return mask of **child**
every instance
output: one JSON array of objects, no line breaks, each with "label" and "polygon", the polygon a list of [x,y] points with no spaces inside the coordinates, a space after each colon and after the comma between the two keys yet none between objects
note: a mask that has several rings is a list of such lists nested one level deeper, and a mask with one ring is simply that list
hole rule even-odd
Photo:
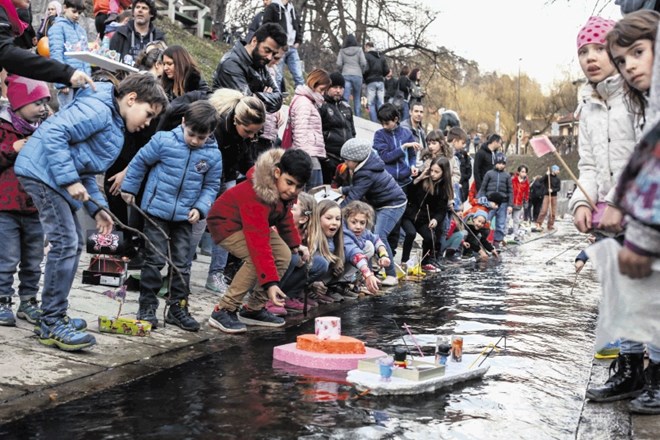
[{"label": "child", "polygon": [[54,346],[66,351],[76,351],[95,344],[95,338],[84,330],[87,324],[81,319],[70,319],[66,314],[68,306],[67,298],[75,276],[84,243],[82,231],[75,212],[84,203],[89,214],[94,217],[100,233],[107,234],[112,231],[113,221],[102,208],[108,208],[96,182],[95,175],[104,173],[120,154],[125,131],[136,132],[146,127],[167,106],[167,99],[162,88],[151,75],[129,75],[116,89],[111,83],[97,82],[95,91],[84,89],[79,92],[76,101],[47,120],[35,131],[19,154],[15,164],[15,171],[24,189],[32,198],[39,212],[40,221],[51,248],[47,257],[42,294],[42,314],[39,331],[39,340],[42,344]]},{"label": "child", "polygon": [[[346,162],[348,169],[353,173],[351,186],[341,186],[337,191],[346,196],[341,206],[345,206],[354,200],[363,200],[372,206],[376,212],[376,223],[373,231],[379,236],[383,238],[390,261],[393,261],[393,251],[386,238],[398,224],[405,210],[407,202],[406,195],[393,178],[385,169],[385,164],[372,149],[372,145],[367,141],[355,138],[347,141],[342,147],[341,156]],[[398,284],[395,269],[391,264],[386,270],[386,277],[382,282],[382,286],[393,286]]]},{"label": "child", "polygon": [[[472,164],[466,148],[468,137],[464,130],[459,127],[452,127],[447,134],[447,141],[454,150],[455,163],[460,175],[458,186],[459,191],[454,187],[455,195],[459,197],[461,203],[468,199],[467,198],[469,187],[469,181],[472,175]],[[452,177],[454,172],[452,168]]]},{"label": "child", "polygon": [[496,217],[496,230],[494,236],[494,245],[496,248],[500,246],[506,234],[507,214],[511,213],[513,201],[513,192],[511,178],[510,174],[505,171],[506,165],[506,156],[502,153],[498,152],[494,154],[495,168],[487,172],[484,176],[482,184],[477,197],[487,196],[492,193],[501,193],[505,199],[498,203],[498,207],[495,212],[491,212],[491,218]]},{"label": "child", "polygon": [[[536,175],[533,179],[530,188],[530,202],[529,223],[535,223],[537,219],[541,209],[543,201],[544,193],[544,189],[548,184],[544,185],[542,176]],[[533,232],[536,228],[531,228]]]},{"label": "child", "polygon": [[536,228],[531,230],[537,232],[543,232],[543,225],[546,215],[548,215],[547,227],[548,231],[553,231],[557,207],[557,196],[561,188],[561,182],[558,176],[560,169],[558,165],[552,165],[552,166],[547,174],[547,177],[543,179],[544,195],[542,205],[538,216],[536,220]]},{"label": "child", "polygon": [[[169,286],[168,309],[165,321],[188,331],[199,331],[199,324],[190,314],[188,308],[189,280],[190,274],[187,263],[192,234],[192,225],[205,218],[218,192],[222,170],[222,158],[212,134],[219,120],[219,115],[208,101],[201,100],[190,104],[184,115],[180,126],[171,131],[157,132],[131,161],[122,185],[122,197],[128,205],[132,205],[147,175],[141,206],[151,219],[144,224],[144,233],[148,239],[145,251],[145,263],[141,271],[139,306],[136,318],[150,322],[153,328],[157,328],[158,292],[162,285],[161,271],[165,264],[164,255],[168,255],[178,269],[172,272]],[[169,246],[167,241],[161,230],[169,236]]]},{"label": "child", "polygon": [[342,278],[351,282],[357,270],[361,272],[368,294],[375,294],[379,291],[378,280],[369,265],[371,259],[377,252],[379,266],[388,268],[391,263],[388,256],[386,247],[383,241],[369,229],[373,224],[375,212],[370,206],[362,201],[353,200],[341,210],[344,220],[344,249],[346,260],[350,265],[345,271]]},{"label": "child", "polygon": [[[282,306],[286,297],[279,285],[282,276],[290,265],[291,255],[301,251],[304,263],[310,259],[306,248],[300,248],[301,240],[289,208],[312,174],[312,161],[308,154],[298,148],[285,151],[281,149],[271,149],[261,154],[254,167],[249,170],[246,180],[223,193],[212,206],[207,222],[213,241],[244,262],[233,278],[230,286],[212,313],[209,322],[211,326],[227,333],[246,333],[246,324],[276,327],[284,326],[285,320],[267,311],[264,306],[269,299],[276,305]],[[242,300],[252,288],[246,305]]]},{"label": "child", "polygon": [[517,169],[517,173],[512,178],[513,200],[512,209],[513,231],[514,240],[520,240],[522,231],[520,229],[520,225],[523,215],[524,206],[528,204],[530,191],[529,182],[527,178],[528,170],[527,165],[520,165]]},{"label": "child", "polygon": [[50,99],[50,93],[46,83],[10,74],[7,78],[7,95],[10,105],[0,108],[0,184],[3,196],[0,206],[0,239],[4,247],[4,252],[0,253],[0,325],[15,326],[15,317],[11,307],[12,302],[14,275],[19,262],[20,266],[18,273],[20,303],[16,316],[33,324],[37,324],[41,312],[38,307],[37,296],[41,274],[40,264],[43,258],[43,239],[44,235],[36,207],[18,181],[14,171],[14,161],[27,139],[48,115],[48,103]]},{"label": "child", "polygon": [[[48,30],[48,40],[51,58],[71,66],[86,73],[87,75],[91,75],[91,69],[90,64],[64,55],[65,52],[72,51],[88,51],[87,31],[78,23],[80,15],[85,9],[84,0],[64,0],[63,16],[57,17],[54,23]],[[74,90],[65,84],[57,84],[54,86],[58,90],[57,97],[60,108],[72,101],[74,96]]]},{"label": "child", "polygon": [[[344,244],[341,209],[338,203],[329,199],[324,199],[319,202],[309,226],[309,234],[308,239],[310,255],[319,255],[325,259],[329,264],[328,269],[322,278],[323,283],[328,287],[344,272],[344,264],[345,260],[344,251]],[[331,292],[329,296],[335,301],[342,301],[344,298],[337,292]]]},{"label": "child", "polygon": [[418,171],[416,167],[416,152],[421,150],[421,145],[415,141],[411,132],[407,129],[399,126],[400,117],[398,111],[394,105],[389,103],[383,105],[378,111],[378,118],[383,128],[378,130],[374,133],[373,146],[386,166],[386,170],[393,176],[399,186],[403,188],[412,183],[412,177],[416,176]]},{"label": "child", "polygon": [[498,258],[498,250],[487,240],[490,233],[490,227],[488,227],[488,214],[482,209],[468,215],[465,220],[466,231],[464,231],[464,240],[463,244],[464,250],[464,255],[469,255],[476,252],[482,260],[488,260],[488,251]]},{"label": "child", "polygon": [[408,203],[401,223],[405,233],[402,256],[402,265],[409,260],[413,243],[417,233],[423,237],[422,251],[422,269],[429,272],[435,272],[439,270],[437,259],[439,255],[438,241],[447,213],[448,206],[453,197],[452,185],[449,179],[450,173],[450,165],[448,159],[444,157],[436,157],[414,182],[408,190]]}]

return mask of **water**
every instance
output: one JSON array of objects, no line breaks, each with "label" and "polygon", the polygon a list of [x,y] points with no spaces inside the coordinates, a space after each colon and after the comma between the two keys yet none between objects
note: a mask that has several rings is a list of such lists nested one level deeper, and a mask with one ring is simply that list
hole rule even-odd
[{"label": "water", "polygon": [[582,408],[584,392],[590,373],[597,304],[597,287],[589,267],[583,272],[573,295],[569,294],[574,277],[572,260],[578,250],[560,256],[555,264],[545,265],[545,261],[581,239],[567,223],[560,226],[570,232],[535,241],[506,254],[502,263],[475,266],[404,287],[398,293],[355,303],[336,314],[342,318],[343,334],[360,338],[371,346],[391,351],[390,343],[401,334],[389,318],[410,325],[416,334],[458,334],[464,337],[464,353],[477,353],[506,334],[507,349],[496,353],[487,361],[491,367],[485,379],[441,392],[409,397],[358,396],[341,374],[318,375],[272,361],[272,346],[295,341],[297,334],[313,332],[313,321],[284,331],[255,330],[231,340],[241,342],[215,354],[107,392],[61,406],[0,427],[0,438],[191,439],[195,438],[344,439],[425,439],[432,438],[483,439],[574,438]]}]

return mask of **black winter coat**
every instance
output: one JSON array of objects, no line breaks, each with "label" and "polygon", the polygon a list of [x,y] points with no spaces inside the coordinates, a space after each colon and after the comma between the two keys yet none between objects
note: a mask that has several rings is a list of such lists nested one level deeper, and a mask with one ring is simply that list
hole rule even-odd
[{"label": "black winter coat", "polygon": [[461,177],[460,181],[461,185],[469,181],[472,175],[472,166],[471,161],[466,149],[455,152],[455,156],[460,164],[460,169]]},{"label": "black winter coat", "polygon": [[368,84],[374,82],[383,82],[389,70],[385,56],[374,50],[369,50],[365,55],[368,66],[367,71],[363,75],[365,84]]},{"label": "black winter coat", "polygon": [[119,55],[119,60],[123,61],[125,55],[130,54],[135,60],[140,52],[145,48],[147,44],[153,41],[165,41],[165,34],[151,23],[147,34],[143,36],[136,31],[134,25],[134,21],[132,18],[126,25],[118,28],[111,38],[109,45],[109,50],[115,50]]},{"label": "black winter coat", "polygon": [[[265,8],[262,21],[262,24],[271,23],[279,24],[281,26],[285,33],[287,33],[286,10],[282,5],[276,3],[272,3]],[[293,19],[292,26],[296,33],[294,44],[302,44],[302,33],[299,21],[296,14],[289,14],[289,19]]]},{"label": "black winter coat", "polygon": [[345,100],[336,101],[326,96],[324,104],[320,108],[319,112],[321,116],[323,134],[326,152],[339,157],[342,146],[346,141],[355,137],[356,132],[353,120],[353,113],[349,104]]},{"label": "black winter coat", "polygon": [[447,215],[448,205],[449,202],[447,196],[439,189],[440,183],[436,183],[435,194],[430,194],[424,190],[422,182],[418,182],[408,186],[408,203],[404,213],[404,217],[410,220],[416,225],[424,225],[429,223],[431,219],[435,219],[440,226]]},{"label": "black winter coat", "polygon": [[474,179],[476,183],[476,188],[479,190],[481,187],[483,178],[488,171],[494,168],[494,160],[493,153],[488,147],[485,142],[477,152],[475,156],[474,163]]}]

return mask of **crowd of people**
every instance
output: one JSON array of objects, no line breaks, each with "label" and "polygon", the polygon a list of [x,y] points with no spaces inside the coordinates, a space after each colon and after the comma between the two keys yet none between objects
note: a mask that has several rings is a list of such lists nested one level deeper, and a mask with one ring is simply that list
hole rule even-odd
[{"label": "crowd of people", "polygon": [[[394,84],[385,58],[368,42],[364,50],[350,34],[337,58],[337,73],[315,68],[304,76],[297,51],[302,35],[294,6],[288,1],[268,0],[251,33],[222,56],[208,84],[190,53],[180,45],[167,46],[164,34],[153,25],[156,9],[152,0],[133,0],[125,25],[109,27],[129,6],[126,2],[94,3],[100,40],[111,30],[108,44],[121,61],[141,69],[141,74],[112,75],[64,55],[66,50],[87,48],[87,37],[77,23],[83,0],[66,0],[54,20],[46,16],[41,32],[49,38],[50,60],[17,46],[14,38],[27,28],[16,10],[27,7],[26,0],[2,1],[0,4],[0,61],[7,71],[7,104],[0,109],[1,186],[7,195],[0,206],[0,237],[7,249],[0,257],[0,325],[15,325],[16,318],[35,324],[39,342],[73,352],[96,344],[84,320],[67,316],[68,298],[85,240],[75,211],[84,206],[102,235],[127,225],[142,232],[131,236],[126,254],[131,269],[141,269],[138,318],[158,329],[158,293],[163,285],[162,269],[169,265],[165,321],[188,331],[200,330],[199,321],[189,312],[191,264],[205,233],[213,239],[206,288],[220,295],[208,321],[210,326],[226,333],[243,333],[250,326],[282,327],[288,315],[323,304],[375,294],[400,282],[397,274],[418,266],[430,274],[464,258],[496,259],[508,240],[521,241],[526,220],[537,231],[554,230],[560,182],[556,165],[530,182],[525,164],[509,174],[499,134],[486,135],[483,143],[463,130],[456,112],[443,112],[439,128],[426,133],[420,69],[404,67]],[[647,275],[658,250],[657,195],[641,207],[633,196],[657,184],[657,146],[641,143],[639,160],[628,162],[643,130],[659,13],[644,11],[631,14],[616,23],[592,17],[578,35],[578,57],[588,81],[582,94],[580,133],[580,187],[570,198],[577,230],[592,234],[595,226],[618,233],[624,245],[620,259],[622,272],[634,277]],[[591,400],[606,401],[642,394],[631,405],[641,411],[660,411],[660,350],[649,343],[650,364],[644,381],[642,342],[620,341],[619,370],[604,386],[586,391]],[[370,139],[356,137],[354,116],[360,116],[362,85],[366,87],[368,115],[381,126]],[[287,115],[283,113],[282,66],[290,68],[296,86]],[[20,304],[14,316],[12,284],[18,266]],[[41,299],[37,301],[45,237],[48,243]],[[49,85],[56,87],[59,111],[51,112]],[[413,254],[416,236],[421,236],[421,252]],[[95,175],[105,176],[99,187]],[[623,213],[630,215],[624,229]]]}]

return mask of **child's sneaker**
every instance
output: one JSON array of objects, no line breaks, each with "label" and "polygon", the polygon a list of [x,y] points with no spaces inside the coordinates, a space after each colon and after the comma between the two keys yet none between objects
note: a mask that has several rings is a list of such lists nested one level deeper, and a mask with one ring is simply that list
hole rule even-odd
[{"label": "child's sneaker", "polygon": [[303,311],[304,307],[303,303],[300,299],[296,298],[286,298],[284,306],[284,308],[289,310],[296,311]]},{"label": "child's sneaker", "polygon": [[324,294],[320,293],[311,293],[310,296],[318,303],[327,304],[334,303],[334,300],[330,297]]},{"label": "child's sneaker", "polygon": [[597,359],[614,359],[618,357],[620,351],[621,343],[620,339],[615,341],[609,342],[602,349],[597,351],[594,357]]},{"label": "child's sneaker", "polygon": [[[38,305],[36,298],[31,298],[26,301],[21,301],[16,315],[18,318],[26,320],[30,323],[36,325],[39,323],[41,316],[42,312]],[[82,330],[81,328],[76,330]],[[83,329],[87,327],[85,326]]]},{"label": "child's sneaker", "polygon": [[440,269],[433,264],[429,262],[422,265],[422,270],[425,272],[429,273],[433,273],[440,272]]},{"label": "child's sneaker", "polygon": [[183,299],[171,304],[166,315],[165,320],[166,323],[173,324],[187,331],[198,331],[200,328],[200,324],[191,316],[189,312],[187,300]]},{"label": "child's sneaker", "polygon": [[237,333],[243,333],[247,331],[246,325],[238,320],[236,311],[231,311],[224,309],[220,309],[217,305],[209,318],[209,325],[226,333],[234,334]]},{"label": "child's sneaker", "polygon": [[44,345],[53,346],[65,351],[76,351],[93,346],[96,342],[95,337],[84,331],[78,331],[71,326],[71,320],[60,319],[53,324],[49,326],[43,321],[40,324],[39,342]]},{"label": "child's sneaker", "polygon": [[238,320],[247,325],[274,327],[281,327],[285,325],[285,320],[282,318],[274,315],[263,308],[259,310],[249,310],[244,306],[240,308],[238,315]]},{"label": "child's sneaker", "polygon": [[286,308],[286,301],[284,307],[279,306],[275,305],[272,301],[269,300],[266,304],[265,307],[268,311],[274,315],[279,316],[286,316],[288,313]]},{"label": "child's sneaker", "polygon": [[217,293],[224,294],[228,287],[225,281],[223,272],[217,271],[219,272],[213,272],[208,275],[207,280],[205,285],[206,289]]},{"label": "child's sneaker", "polygon": [[149,304],[144,305],[140,304],[138,311],[136,315],[136,319],[145,321],[149,322],[154,330],[158,328],[158,320],[156,314],[157,309],[157,305],[153,305]]},{"label": "child's sneaker", "polygon": [[399,282],[397,278],[393,276],[389,275],[388,275],[381,281],[381,285],[385,287],[390,287],[397,286]]},{"label": "child's sneaker", "polygon": [[15,326],[16,322],[14,314],[12,308],[12,302],[11,297],[2,297],[0,300],[0,325],[5,326]]}]

